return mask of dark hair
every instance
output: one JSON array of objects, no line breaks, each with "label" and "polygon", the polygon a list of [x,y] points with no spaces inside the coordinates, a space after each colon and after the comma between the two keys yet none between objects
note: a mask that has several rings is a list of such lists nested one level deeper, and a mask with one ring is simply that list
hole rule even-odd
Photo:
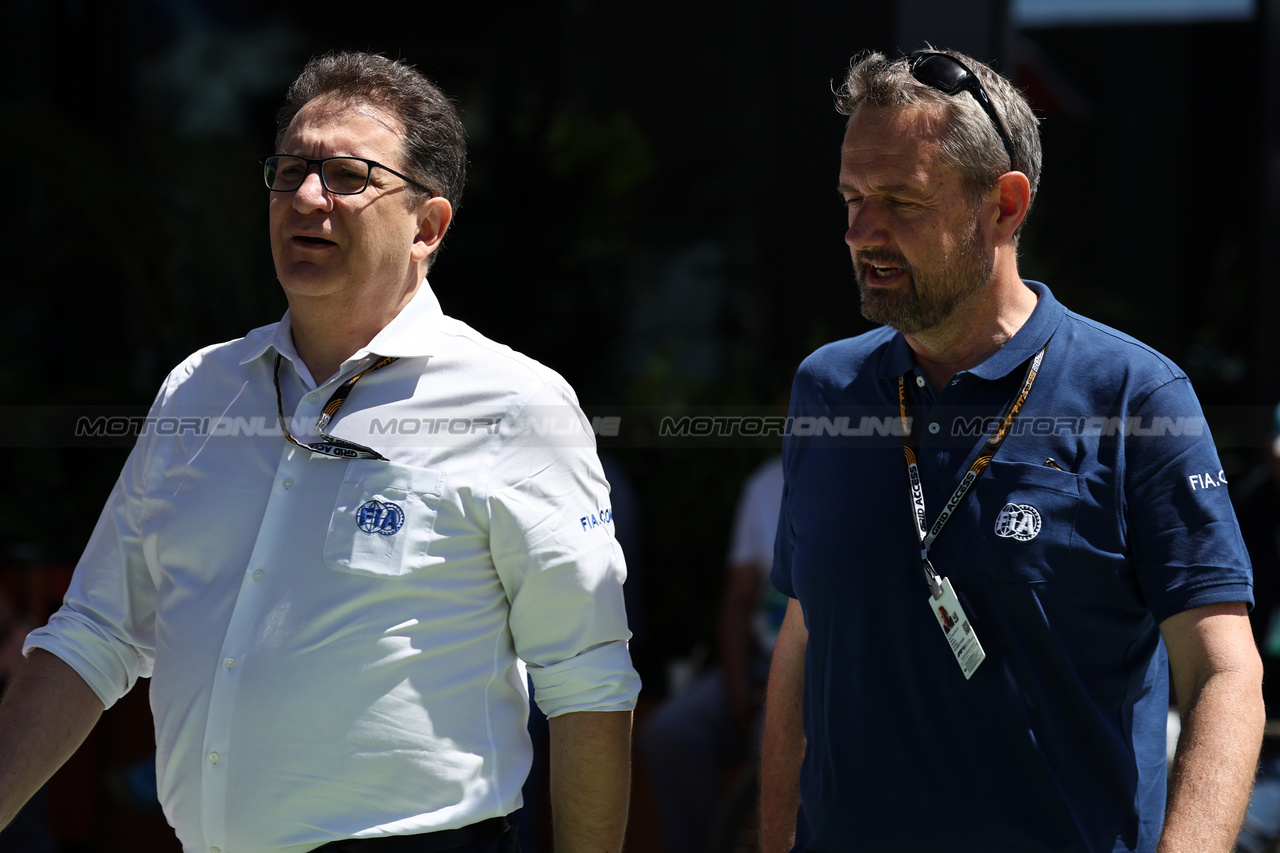
[{"label": "dark hair", "polygon": [[[404,171],[439,197],[447,199],[456,210],[460,203],[465,176],[466,147],[463,126],[455,108],[443,92],[409,64],[379,55],[357,52],[334,52],[312,58],[291,85],[277,119],[277,150],[294,117],[308,103],[317,98],[331,98],[341,104],[366,104],[385,110],[399,119],[404,127],[403,151],[405,156]],[[420,200],[421,192],[409,197],[412,204]]]},{"label": "dark hair", "polygon": [[1003,144],[990,118],[974,98],[963,93],[952,96],[916,80],[911,74],[908,57],[888,60],[883,54],[872,52],[855,57],[843,84],[836,93],[836,108],[842,115],[851,116],[862,107],[897,109],[911,107],[941,108],[947,121],[946,135],[941,141],[941,157],[958,172],[967,191],[976,199],[994,186],[997,178],[1011,168],[1016,168],[1028,177],[1033,202],[1038,188],[1042,163],[1042,154],[1037,119],[1023,95],[1003,77],[982,63],[956,51],[938,51],[952,56],[977,75],[1005,125],[1017,163],[1010,164]]}]

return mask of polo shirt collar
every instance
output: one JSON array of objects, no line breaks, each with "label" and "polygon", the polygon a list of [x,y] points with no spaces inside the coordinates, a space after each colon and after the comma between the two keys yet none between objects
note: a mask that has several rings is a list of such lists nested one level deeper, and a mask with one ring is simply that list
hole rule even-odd
[{"label": "polo shirt collar", "polygon": [[[409,303],[364,347],[355,352],[345,363],[350,364],[372,354],[402,358],[425,357],[433,354],[434,331],[444,316],[439,301],[425,278]],[[292,339],[290,313],[287,309],[280,322],[251,332],[249,354],[240,363],[246,364],[273,350],[296,364],[301,361]]]},{"label": "polo shirt collar", "polygon": [[[1024,279],[1023,283],[1037,295],[1037,302],[1030,317],[1006,344],[984,361],[966,372],[988,381],[1004,377],[1031,358],[1049,339],[1057,328],[1066,312],[1065,307],[1054,298],[1050,289],[1042,283]],[[882,379],[894,379],[914,369],[916,365],[914,354],[903,335],[899,332],[891,340],[882,360],[880,373]]]},{"label": "polo shirt collar", "polygon": [[968,371],[979,378],[990,381],[1004,377],[1025,363],[1044,346],[1057,328],[1065,312],[1065,308],[1054,299],[1048,287],[1039,282],[1024,280],[1024,282],[1038,297],[1033,313],[1009,341],[986,360]]}]

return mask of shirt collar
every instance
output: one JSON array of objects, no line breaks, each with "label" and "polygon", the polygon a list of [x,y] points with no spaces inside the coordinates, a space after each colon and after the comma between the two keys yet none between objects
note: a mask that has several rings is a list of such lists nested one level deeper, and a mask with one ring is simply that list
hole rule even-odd
[{"label": "shirt collar", "polygon": [[1032,314],[1008,342],[983,362],[968,371],[979,378],[990,381],[1006,376],[1028,360],[1046,344],[1060,323],[1066,309],[1054,299],[1048,287],[1039,282],[1024,280],[1025,284],[1037,295],[1037,302]]},{"label": "shirt collar", "polygon": [[[432,356],[433,331],[444,316],[439,301],[425,278],[411,300],[366,346],[358,350],[346,360],[346,364],[361,360],[371,354],[404,358]],[[292,339],[290,313],[287,309],[279,323],[255,330],[249,334],[249,353],[240,363],[246,364],[273,350],[297,365],[300,360]]]},{"label": "shirt collar", "polygon": [[[1054,298],[1050,289],[1042,283],[1024,279],[1023,283],[1037,295],[1037,302],[1031,315],[1008,342],[984,361],[966,372],[988,381],[1006,376],[1029,359],[1046,344],[1060,323],[1067,309]],[[882,360],[880,371],[881,378],[894,380],[915,368],[916,364],[914,355],[904,336],[899,332],[891,340]]]}]

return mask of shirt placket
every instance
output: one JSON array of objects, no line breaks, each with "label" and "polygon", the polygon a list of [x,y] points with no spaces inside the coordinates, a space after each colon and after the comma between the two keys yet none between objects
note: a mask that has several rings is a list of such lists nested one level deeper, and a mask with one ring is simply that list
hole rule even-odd
[{"label": "shirt placket", "polygon": [[960,477],[960,467],[972,450],[981,444],[985,436],[981,434],[970,437],[957,427],[957,421],[963,417],[967,383],[973,379],[969,374],[961,374],[948,381],[936,394],[918,371],[914,379],[916,410],[913,427],[918,449],[918,461],[930,525],[951,497]]},{"label": "shirt placket", "polygon": [[[295,502],[305,497],[297,487],[308,459],[308,452],[282,441],[282,449],[270,496],[219,653],[211,691],[203,748],[202,777],[202,827],[209,853],[229,853],[229,829],[232,816],[228,814],[229,773],[235,769],[236,756],[232,729],[242,672],[247,663],[246,650],[266,611],[271,605],[274,573],[284,567],[280,532],[288,529]],[[294,416],[294,423],[314,422],[320,412],[323,398],[319,391],[311,391],[300,401]]]}]

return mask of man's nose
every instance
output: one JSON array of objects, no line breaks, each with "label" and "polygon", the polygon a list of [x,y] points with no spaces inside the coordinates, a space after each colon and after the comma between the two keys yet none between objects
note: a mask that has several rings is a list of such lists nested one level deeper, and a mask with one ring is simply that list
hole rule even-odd
[{"label": "man's nose", "polygon": [[318,164],[308,171],[302,183],[294,192],[294,206],[301,210],[327,209],[331,202],[330,195],[323,185]]},{"label": "man's nose", "polygon": [[888,233],[885,222],[885,212],[882,204],[874,200],[866,200],[850,208],[845,240],[851,249],[858,250],[887,245]]}]

